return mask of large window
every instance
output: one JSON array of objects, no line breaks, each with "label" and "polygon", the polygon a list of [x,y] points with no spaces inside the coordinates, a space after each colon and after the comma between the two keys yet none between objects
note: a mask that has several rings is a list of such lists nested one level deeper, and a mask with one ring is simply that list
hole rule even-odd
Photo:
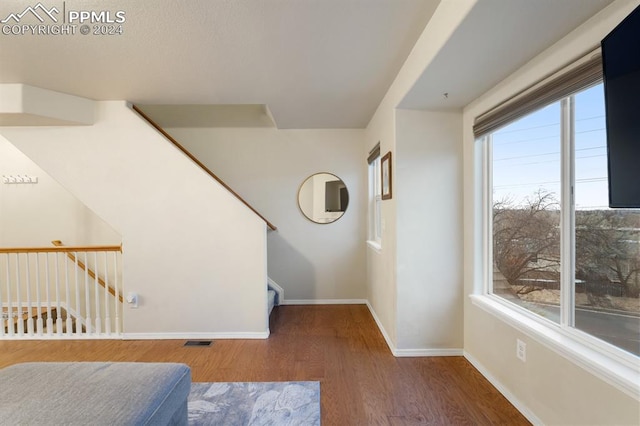
[{"label": "large window", "polygon": [[634,355],[640,355],[640,209],[608,209],[606,140],[603,86],[599,83],[584,87],[488,133],[482,139],[485,149],[487,216],[487,246],[489,262],[489,292],[539,317],[545,318],[565,329],[581,331]]}]

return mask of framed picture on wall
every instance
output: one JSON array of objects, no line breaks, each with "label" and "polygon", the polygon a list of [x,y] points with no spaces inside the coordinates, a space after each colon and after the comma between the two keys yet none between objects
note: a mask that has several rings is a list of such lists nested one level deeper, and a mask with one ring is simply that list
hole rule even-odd
[{"label": "framed picture on wall", "polygon": [[392,197],[392,185],[391,152],[389,152],[383,156],[381,160],[381,190],[382,188],[381,195],[382,200],[391,199]]}]

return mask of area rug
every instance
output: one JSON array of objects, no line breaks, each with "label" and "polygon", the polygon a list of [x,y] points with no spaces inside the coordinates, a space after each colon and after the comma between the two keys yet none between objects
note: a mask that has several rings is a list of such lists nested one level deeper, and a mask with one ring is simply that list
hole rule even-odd
[{"label": "area rug", "polygon": [[320,382],[308,382],[242,382],[192,383],[188,401],[188,409],[189,425],[265,425],[294,426],[320,425]]}]

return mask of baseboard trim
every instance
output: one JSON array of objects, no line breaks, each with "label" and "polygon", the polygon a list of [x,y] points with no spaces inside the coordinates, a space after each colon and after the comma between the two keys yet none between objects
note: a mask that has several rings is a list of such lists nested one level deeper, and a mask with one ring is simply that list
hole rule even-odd
[{"label": "baseboard trim", "polygon": [[399,349],[395,346],[383,325],[369,301],[365,302],[372,316],[391,352],[396,357],[432,357],[455,356],[463,356],[464,352],[463,349],[457,348],[439,348],[405,349]]},{"label": "baseboard trim", "polygon": [[386,330],[382,324],[375,311],[367,299],[366,304],[375,322],[392,354],[395,356],[396,349],[391,339]]},{"label": "baseboard trim", "polygon": [[343,305],[356,304],[360,305],[369,303],[364,299],[288,299],[282,301],[280,305]]},{"label": "baseboard trim", "polygon": [[394,352],[394,356],[399,357],[440,357],[463,356],[465,352],[461,349],[453,348],[438,348],[436,349],[396,349]]},{"label": "baseboard trim", "polygon": [[535,426],[544,424],[532,411],[513,394],[474,357],[466,351],[462,354],[511,404],[530,422]]},{"label": "baseboard trim", "polygon": [[228,332],[206,333],[133,333],[122,333],[122,340],[173,340],[196,339],[202,340],[209,339],[216,339],[220,340],[229,339],[267,339],[269,336],[269,331],[263,332]]}]

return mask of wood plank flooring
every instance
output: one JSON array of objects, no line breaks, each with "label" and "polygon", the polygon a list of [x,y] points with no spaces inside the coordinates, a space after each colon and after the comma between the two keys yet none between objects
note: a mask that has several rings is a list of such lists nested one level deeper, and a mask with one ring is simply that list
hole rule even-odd
[{"label": "wood plank flooring", "polygon": [[324,305],[320,306],[282,306],[274,308],[271,318],[271,337],[266,340],[218,340],[208,347],[184,347],[185,340],[120,341],[0,341],[0,368],[17,363],[33,361],[124,361],[147,362],[184,362],[192,368],[193,381],[203,382],[222,381],[295,381],[316,380],[321,382],[322,425],[528,425],[526,419],[476,370],[462,357],[395,358],[390,352],[367,307],[363,305]]}]

